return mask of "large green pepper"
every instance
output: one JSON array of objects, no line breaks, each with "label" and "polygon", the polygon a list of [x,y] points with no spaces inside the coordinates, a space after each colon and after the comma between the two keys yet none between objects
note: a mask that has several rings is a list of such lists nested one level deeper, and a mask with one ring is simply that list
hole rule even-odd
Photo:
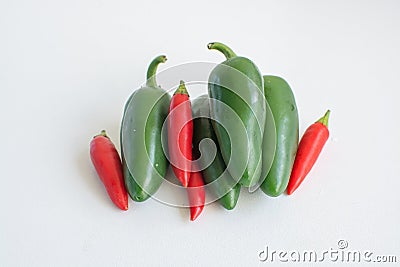
[{"label": "large green pepper", "polygon": [[148,69],[146,86],[135,91],[131,96],[125,106],[123,118],[121,126],[121,151],[125,184],[130,197],[135,201],[145,201],[158,190],[165,176],[169,164],[164,152],[162,145],[162,126],[168,114],[170,98],[167,92],[157,86],[155,76],[158,65],[166,61],[166,56],[159,56],[152,61]]},{"label": "large green pepper", "polygon": [[[236,182],[226,170],[226,166],[221,154],[216,136],[215,135],[210,119],[209,103],[209,99],[207,95],[202,95],[194,100],[192,103],[193,116],[194,120],[194,133],[193,138],[194,154],[196,158],[198,158],[199,162],[198,166],[202,171],[203,177],[208,186],[208,187],[214,196],[224,208],[231,210],[236,206],[240,192],[240,184]],[[210,153],[210,150],[200,152],[199,147],[200,141],[208,139],[216,145],[216,153]]]},{"label": "large green pepper", "polygon": [[[288,184],[298,144],[299,134],[299,130],[298,111],[293,93],[287,82],[282,78],[274,76],[264,76],[264,89],[265,97],[271,109],[275,124],[275,128],[272,121],[266,121],[265,132],[263,146],[263,157],[265,154],[263,174],[267,174],[261,186],[262,191],[267,195],[275,197],[283,193]],[[272,143],[267,139],[274,134],[272,131],[276,131],[276,141]],[[270,168],[270,160],[268,157],[274,152],[274,157],[272,163]]]},{"label": "large green pepper", "polygon": [[261,175],[262,157],[262,144],[265,121],[266,107],[263,92],[263,80],[259,70],[255,64],[247,58],[237,56],[230,48],[223,44],[219,43],[212,43],[208,44],[208,49],[215,49],[223,53],[227,59],[213,69],[209,77],[209,83],[208,88],[211,99],[210,104],[211,117],[213,118],[213,126],[220,145],[222,156],[232,177],[244,186],[254,186],[258,181]]}]

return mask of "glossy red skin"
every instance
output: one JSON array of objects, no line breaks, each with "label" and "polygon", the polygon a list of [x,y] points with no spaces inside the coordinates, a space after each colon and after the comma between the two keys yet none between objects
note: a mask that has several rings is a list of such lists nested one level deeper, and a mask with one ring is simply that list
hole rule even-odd
[{"label": "glossy red skin", "polygon": [[205,194],[204,181],[201,172],[192,172],[190,180],[187,189],[190,207],[190,220],[193,221],[199,216],[202,211],[204,207],[205,201]]},{"label": "glossy red skin", "polygon": [[328,139],[329,135],[329,130],[325,125],[320,122],[316,122],[309,127],[308,128],[300,141],[296,155],[289,182],[287,189],[288,196],[290,195],[298,188],[312,168],[316,161],[323,147]]},{"label": "glossy red skin", "polygon": [[[187,94],[174,94],[171,100],[168,121],[168,146],[170,161],[175,175],[185,188],[187,187],[190,180],[191,174],[192,147],[193,127],[191,103]],[[175,112],[171,112],[173,110],[179,106],[179,109]],[[174,166],[174,162],[179,164],[179,166]],[[182,129],[180,133],[178,129]]]},{"label": "glossy red skin", "polygon": [[128,199],[127,192],[125,188],[123,177],[121,160],[118,153],[114,145],[108,137],[102,136],[97,136],[93,138],[90,144],[90,154],[92,162],[100,178],[103,183],[110,198],[116,206],[122,210],[128,210]]}]

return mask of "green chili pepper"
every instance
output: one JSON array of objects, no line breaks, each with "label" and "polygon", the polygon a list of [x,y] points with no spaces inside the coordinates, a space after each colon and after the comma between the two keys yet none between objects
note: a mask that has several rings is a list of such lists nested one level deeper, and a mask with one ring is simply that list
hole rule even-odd
[{"label": "green chili pepper", "polygon": [[141,202],[146,200],[158,190],[165,176],[169,164],[164,152],[162,145],[162,126],[168,114],[170,98],[167,92],[157,86],[155,76],[158,65],[166,61],[166,56],[159,56],[152,61],[148,69],[146,86],[135,91],[131,96],[125,106],[123,118],[121,126],[121,151],[125,184],[130,197],[135,201]]},{"label": "green chili pepper", "polygon": [[[240,192],[241,185],[236,182],[226,170],[226,166],[223,160],[215,134],[210,120],[209,99],[207,95],[202,95],[194,100],[192,103],[192,107],[194,120],[193,144],[195,157],[199,159],[199,163],[198,165],[202,171],[203,177],[205,181],[209,186],[210,190],[224,208],[231,210],[236,206]],[[204,151],[200,155],[199,147],[200,141],[210,139],[216,146],[216,151],[215,158],[213,153],[208,153],[211,151]]]},{"label": "green chili pepper", "polygon": [[[263,145],[263,174],[267,174],[261,186],[262,191],[267,195],[275,197],[283,193],[287,187],[297,149],[299,137],[299,130],[298,111],[293,93],[287,82],[282,78],[274,76],[264,76],[264,89],[265,97],[270,107],[275,123],[275,128],[272,121],[266,121]],[[274,134],[272,131],[276,131],[276,143],[272,144],[267,139]],[[271,168],[269,155],[274,152],[274,156]]]},{"label": "green chili pepper", "polygon": [[[213,69],[209,77],[209,94],[211,98],[218,101],[210,101],[210,109],[213,120],[213,126],[220,145],[222,156],[232,177],[243,185],[248,187],[256,184],[260,178],[262,162],[262,144],[266,113],[266,108],[263,93],[263,81],[262,76],[256,65],[247,58],[237,56],[230,48],[223,44],[219,43],[212,43],[208,44],[208,49],[215,49],[223,53],[227,59]],[[233,113],[229,113],[225,105],[232,109]],[[238,117],[234,117],[234,112]]]}]

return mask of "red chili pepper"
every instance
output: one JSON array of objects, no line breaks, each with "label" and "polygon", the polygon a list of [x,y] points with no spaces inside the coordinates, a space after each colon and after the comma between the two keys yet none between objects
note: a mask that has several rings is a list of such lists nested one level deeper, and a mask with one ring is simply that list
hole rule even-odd
[{"label": "red chili pepper", "polygon": [[187,187],[190,179],[191,171],[193,126],[191,105],[188,94],[183,81],[181,81],[171,100],[168,119],[168,147],[170,160],[174,173],[183,186]]},{"label": "red chili pepper", "polygon": [[291,195],[299,186],[305,178],[312,168],[318,157],[329,136],[328,123],[329,116],[330,114],[330,110],[328,110],[323,117],[313,124],[307,128],[299,144],[296,156],[292,170],[287,190],[288,195]]},{"label": "red chili pepper", "polygon": [[199,216],[202,211],[204,207],[205,201],[205,194],[204,181],[201,172],[193,172],[192,171],[190,180],[187,189],[190,207],[190,220],[193,221]]},{"label": "red chili pepper", "polygon": [[92,162],[98,174],[106,189],[109,196],[116,206],[123,210],[128,210],[128,199],[127,192],[125,188],[123,177],[121,160],[117,151],[114,145],[103,130],[100,134],[95,136],[92,140],[90,144],[90,154]]}]

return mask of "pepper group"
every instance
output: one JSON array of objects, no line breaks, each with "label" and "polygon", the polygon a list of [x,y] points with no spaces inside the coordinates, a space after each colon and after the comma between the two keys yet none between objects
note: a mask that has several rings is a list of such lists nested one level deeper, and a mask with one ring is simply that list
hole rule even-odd
[{"label": "pepper group", "polygon": [[[194,220],[202,213],[208,194],[227,210],[235,209],[242,187],[246,187],[253,191],[259,188],[268,196],[276,197],[285,192],[290,196],[299,187],[311,170],[329,137],[328,122],[330,111],[308,127],[299,141],[299,116],[294,94],[288,83],[281,76],[263,75],[253,61],[243,56],[239,56],[229,47],[222,43],[214,42],[208,44],[207,48],[222,53],[226,59],[214,67],[210,73],[207,84],[208,94],[202,95],[192,100],[188,91],[189,86],[184,81],[180,81],[172,96],[157,84],[157,67],[168,60],[164,54],[153,59],[148,67],[145,85],[134,91],[128,99],[124,108],[120,131],[120,154],[104,130],[90,141],[90,156],[95,169],[113,203],[122,210],[128,210],[128,194],[134,202],[144,202],[156,193],[165,179],[169,165],[180,186],[186,188],[190,220]],[[213,141],[214,146],[202,146],[202,139]]]}]

